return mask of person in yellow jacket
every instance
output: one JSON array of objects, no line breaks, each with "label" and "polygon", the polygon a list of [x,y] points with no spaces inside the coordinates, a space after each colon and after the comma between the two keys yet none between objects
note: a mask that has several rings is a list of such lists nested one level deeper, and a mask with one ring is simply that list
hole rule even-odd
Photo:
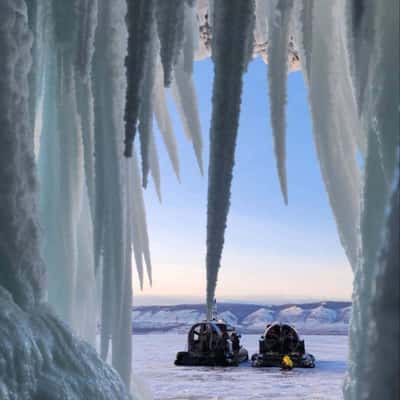
[{"label": "person in yellow jacket", "polygon": [[293,367],[293,362],[289,355],[284,355],[286,356],[283,356],[281,364],[281,369],[286,370],[291,370]]}]

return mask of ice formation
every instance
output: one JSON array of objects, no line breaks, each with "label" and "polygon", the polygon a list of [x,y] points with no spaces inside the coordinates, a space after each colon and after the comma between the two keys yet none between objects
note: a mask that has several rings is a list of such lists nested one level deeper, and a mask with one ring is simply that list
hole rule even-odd
[{"label": "ice formation", "polygon": [[279,0],[275,2],[272,1],[267,4],[271,9],[268,13],[268,44],[268,58],[269,62],[268,69],[268,76],[271,110],[271,122],[274,135],[275,151],[277,163],[278,174],[285,203],[288,203],[287,181],[286,174],[286,117],[285,113],[286,105],[286,87],[288,67],[287,47],[289,40],[289,31],[292,14],[293,5],[293,1],[287,0]]},{"label": "ice formation", "polygon": [[160,53],[164,74],[164,84],[166,87],[170,86],[172,79],[172,73],[173,69],[176,64],[183,45],[185,0],[170,0],[167,2],[160,0],[156,1],[156,10],[155,14],[160,40]]},{"label": "ice formation", "polygon": [[[83,398],[100,399],[129,399],[129,395],[121,379],[115,371],[102,361],[91,346],[72,335],[68,327],[58,319],[44,302],[44,267],[40,256],[39,233],[36,208],[36,184],[33,133],[30,112],[36,105],[29,107],[29,89],[35,86],[28,83],[28,76],[31,65],[30,51],[33,37],[28,27],[28,9],[24,1],[15,0],[0,2],[0,44],[2,51],[0,90],[1,117],[2,125],[1,136],[0,179],[2,187],[0,198],[1,220],[0,253],[2,271],[0,275],[0,317],[1,321],[0,352],[1,375],[0,382],[0,398],[7,400],[53,399],[59,397],[79,400]],[[64,83],[68,84],[63,99],[67,108],[74,104],[70,91],[71,75],[66,72]],[[73,171],[64,171],[68,178]],[[75,141],[71,136],[69,146]],[[38,10],[30,10],[30,16]],[[28,6],[34,6],[31,1]]]},{"label": "ice formation", "polygon": [[246,69],[251,57],[252,52],[254,21],[254,1],[235,0],[230,2],[220,1],[214,3],[212,23],[213,27],[212,56],[215,67],[214,71],[215,75],[212,100],[213,104],[210,132],[210,155],[208,201],[207,228],[207,254],[206,258],[207,276],[207,299],[208,316],[211,320],[218,273],[222,252],[227,218],[230,202],[230,188],[233,174],[234,158],[234,153],[238,128],[242,88],[242,76]]},{"label": "ice formation", "polygon": [[[399,393],[399,257],[398,253],[399,175],[399,1],[341,0],[326,2],[311,0],[170,0],[88,0],[72,1],[4,0],[0,2],[0,47],[3,53],[0,68],[0,164],[0,255],[2,271],[0,275],[0,397],[6,399],[53,399],[57,395],[75,399],[127,399],[131,378],[131,261],[133,253],[141,286],[146,274],[152,280],[150,251],[142,189],[150,172],[161,198],[160,173],[153,127],[155,117],[177,177],[180,173],[178,153],[167,105],[166,89],[169,85],[185,130],[202,170],[202,137],[193,80],[193,61],[211,56],[216,67],[212,103],[207,232],[207,303],[210,311],[216,288],[228,215],[243,76],[250,58],[261,55],[268,64],[272,124],[279,179],[286,202],[285,129],[286,73],[300,66],[308,89],[315,144],[323,177],[341,241],[354,271],[353,313],[351,323],[349,372],[343,389],[346,400],[397,398]],[[71,334],[70,329],[94,344],[97,322],[101,321],[101,356],[110,359],[114,369],[106,364],[87,343]],[[142,172],[132,143],[139,129]],[[36,164],[41,188],[37,194]]]}]

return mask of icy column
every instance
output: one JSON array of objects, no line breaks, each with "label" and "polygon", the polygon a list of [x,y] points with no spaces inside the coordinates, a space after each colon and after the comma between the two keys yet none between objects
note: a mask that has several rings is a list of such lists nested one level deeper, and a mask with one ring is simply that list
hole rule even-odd
[{"label": "icy column", "polygon": [[[151,144],[153,133],[153,102],[156,73],[157,52],[159,48],[155,22],[153,19],[151,22],[150,35],[145,62],[145,69],[143,79],[141,98],[139,109],[139,124],[138,128],[140,140],[140,145],[142,162],[143,182],[143,187],[147,188],[147,180],[149,172],[151,160],[149,158],[151,157],[153,161],[152,163],[154,167],[154,149]],[[159,185],[157,187],[159,190]]]},{"label": "icy column", "polygon": [[164,86],[169,87],[172,79],[172,71],[178,60],[178,57],[183,45],[184,25],[184,12],[185,0],[169,0],[168,2],[161,0],[156,0],[156,16],[158,33],[160,40],[160,55],[164,73]]},{"label": "icy column", "polygon": [[48,306],[41,302],[44,289],[44,270],[39,254],[39,241],[36,214],[36,187],[33,127],[30,123],[28,74],[31,66],[30,52],[32,40],[28,26],[26,4],[21,0],[5,0],[0,3],[0,46],[2,50],[2,62],[0,66],[0,119],[2,128],[0,132],[0,186],[0,221],[2,229],[0,235],[0,253],[2,272],[0,279],[0,312],[1,324],[0,347],[0,398],[26,400],[52,398],[56,395],[61,398],[78,399],[128,400],[128,395],[118,375],[98,358],[94,350],[87,344],[79,340],[68,331],[67,327],[54,316]]},{"label": "icy column", "polygon": [[287,96],[286,92],[288,65],[288,53],[289,31],[292,14],[293,1],[287,0],[277,0],[276,4],[271,2],[269,15],[268,56],[268,74],[269,90],[271,110],[271,122],[273,131],[275,150],[279,180],[285,203],[288,204],[288,196],[286,170],[286,108]]},{"label": "icy column", "polygon": [[[94,205],[93,190],[94,181],[93,172],[93,99],[89,89],[93,35],[95,21],[94,14],[84,7],[78,11],[72,5],[53,3],[44,11],[46,15],[40,37],[47,39],[40,45],[46,50],[42,68],[45,68],[44,77],[40,135],[41,147],[39,155],[41,222],[43,229],[43,255],[48,267],[48,298],[60,317],[74,328],[78,334],[93,342],[95,334],[93,330],[96,326],[95,283],[93,260],[92,217]],[[88,29],[92,34],[79,33]],[[41,75],[35,70],[31,73]],[[85,123],[82,125],[81,114]]]},{"label": "icy column", "polygon": [[[396,398],[399,394],[399,387],[397,377],[400,373],[398,336],[400,329],[400,305],[398,301],[399,263],[398,240],[399,150],[399,106],[400,102],[398,69],[394,66],[399,65],[399,2],[390,0],[385,2],[367,2],[351,9],[351,18],[347,18],[350,41],[349,45],[354,63],[353,71],[358,102],[358,108],[367,141],[361,219],[361,252],[355,271],[353,298],[353,312],[350,333],[350,353],[349,372],[345,387],[345,398],[353,400],[383,398]],[[392,225],[395,219],[397,225]]]},{"label": "icy column", "polygon": [[22,307],[28,308],[43,297],[44,275],[44,268],[39,252],[39,241],[36,212],[36,197],[37,183],[35,173],[33,130],[29,113],[29,96],[28,75],[31,65],[31,54],[32,38],[27,22],[27,10],[24,0],[9,0],[0,2],[0,45],[2,56],[0,67],[0,186],[0,254],[1,264],[0,285],[11,293],[15,302]]},{"label": "icy column", "polygon": [[[343,22],[344,16],[343,9],[340,2],[323,3],[319,2],[312,3],[304,2],[296,23],[296,38],[300,51],[304,77],[309,90],[309,98],[312,117],[314,138],[322,174],[336,222],[341,241],[351,265],[356,266],[357,252],[360,244],[358,230],[360,215],[360,200],[361,184],[359,167],[357,161],[357,145],[356,136],[361,135],[361,125],[358,117],[353,83],[351,79],[350,70],[344,39],[345,35]],[[336,45],[331,46],[332,39]]]},{"label": "icy column", "polygon": [[[309,86],[314,135],[323,176],[342,242],[354,271],[353,309],[350,330],[350,350],[349,371],[345,386],[345,398],[351,400],[383,398],[396,398],[399,388],[394,377],[400,373],[398,355],[399,307],[396,291],[389,282],[398,282],[398,272],[392,266],[399,263],[391,218],[395,218],[398,208],[396,197],[398,193],[399,137],[399,79],[396,67],[399,63],[399,6],[397,1],[377,2],[325,2],[304,1],[296,3],[295,33],[305,79]],[[358,150],[363,157],[364,172],[361,176],[355,157]],[[386,323],[386,318],[390,319],[390,327]],[[390,203],[391,191],[393,198]]]},{"label": "icy column", "polygon": [[230,191],[234,162],[234,157],[240,110],[242,86],[242,76],[245,71],[252,52],[254,20],[254,2],[238,0],[220,0],[214,3],[214,16],[213,25],[214,29],[212,46],[215,74],[213,89],[213,107],[210,132],[210,156],[208,198],[207,229],[207,296],[208,318],[211,318],[212,309],[224,240],[224,236],[229,208],[230,200]]},{"label": "icy column", "polygon": [[194,149],[197,161],[201,174],[203,174],[202,145],[201,128],[196,95],[193,79],[191,75],[184,68],[184,57],[182,53],[174,70],[174,80],[172,83],[172,90],[177,109],[181,117],[186,135],[193,144]]},{"label": "icy column", "polygon": [[132,155],[133,141],[136,134],[136,127],[139,113],[140,101],[140,96],[143,84],[148,46],[151,35],[152,22],[154,15],[155,0],[127,0],[127,25],[129,34],[128,45],[128,50],[126,59],[127,75],[127,87],[125,109],[125,155],[129,157]]},{"label": "icy column", "polygon": [[160,61],[157,65],[155,89],[154,94],[154,111],[158,127],[161,134],[171,162],[172,166],[177,177],[179,180],[180,174],[180,170],[178,153],[176,141],[173,130],[171,120],[169,115],[165,90],[166,90],[163,85],[163,73]]},{"label": "icy column", "polygon": [[109,2],[99,2],[98,30],[96,36],[93,72],[95,101],[96,201],[95,224],[96,252],[95,256],[102,275],[101,352],[103,358],[107,358],[110,338],[112,346],[112,363],[128,386],[130,382],[132,345],[131,344],[131,306],[132,302],[131,279],[131,228],[129,227],[131,211],[128,199],[131,190],[128,184],[127,161],[123,156],[124,118],[124,107],[127,84],[126,70],[124,64],[128,34],[125,25],[126,5],[123,0]]}]

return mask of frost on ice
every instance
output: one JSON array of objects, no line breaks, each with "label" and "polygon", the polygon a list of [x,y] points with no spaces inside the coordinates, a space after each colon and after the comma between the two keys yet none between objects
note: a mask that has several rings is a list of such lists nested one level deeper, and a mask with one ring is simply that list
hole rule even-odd
[{"label": "frost on ice", "polygon": [[[193,61],[212,56],[215,67],[210,136],[211,140],[207,224],[207,303],[210,308],[216,289],[228,214],[242,86],[242,76],[251,58],[260,54],[267,63],[275,152],[282,191],[287,201],[285,154],[286,71],[301,68],[308,91],[316,150],[339,236],[355,274],[350,342],[350,364],[344,388],[345,400],[398,398],[399,350],[398,224],[399,190],[399,1],[315,1],[179,0],[111,1],[83,0],[79,2],[6,0],[0,2],[0,47],[3,55],[0,65],[0,185],[0,257],[2,261],[0,279],[0,348],[0,397],[7,399],[52,399],[53,392],[72,399],[127,399],[131,378],[131,258],[135,260],[141,287],[146,276],[153,281],[142,185],[150,172],[161,198],[159,165],[153,126],[154,116],[175,172],[179,179],[180,170],[177,147],[168,110],[165,85],[170,87],[188,139],[192,141],[197,161],[202,170],[202,137],[193,80]],[[101,356],[110,359],[115,370],[104,362],[89,345],[73,336],[66,324],[87,341],[94,343],[97,321],[101,320]],[[138,127],[142,168],[141,172],[133,143]],[[37,164],[40,188],[37,194],[35,168]]]}]

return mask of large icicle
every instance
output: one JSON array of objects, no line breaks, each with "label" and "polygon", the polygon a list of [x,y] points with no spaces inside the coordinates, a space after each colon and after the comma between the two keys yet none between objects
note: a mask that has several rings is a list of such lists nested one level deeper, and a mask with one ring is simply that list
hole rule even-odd
[{"label": "large icicle", "polygon": [[199,35],[199,28],[198,21],[196,15],[196,1],[187,2],[185,3],[184,16],[184,41],[183,46],[184,68],[185,72],[192,76],[193,70],[193,62],[195,57],[195,53],[198,47]]},{"label": "large icicle", "polygon": [[79,321],[75,314],[76,309],[75,305],[77,285],[77,276],[79,265],[78,231],[83,193],[83,154],[81,134],[81,124],[78,112],[76,89],[75,51],[77,44],[75,10],[73,5],[53,3],[46,21],[53,16],[53,23],[44,24],[42,28],[49,35],[46,46],[50,46],[49,58],[45,60],[48,71],[45,75],[43,117],[41,139],[41,148],[39,160],[41,191],[41,222],[43,229],[43,256],[48,266],[48,299],[61,318],[77,330]]},{"label": "large icicle", "polygon": [[127,309],[127,303],[132,304],[131,293],[126,286],[126,279],[130,279],[130,261],[127,257],[131,250],[130,235],[126,227],[128,221],[126,175],[126,160],[122,158],[122,140],[124,133],[123,106],[125,98],[126,80],[124,64],[127,39],[127,33],[125,25],[126,3],[122,0],[108,2],[99,2],[99,10],[98,29],[96,33],[93,75],[94,79],[95,107],[96,171],[96,206],[95,221],[97,260],[102,259],[102,291],[101,350],[103,358],[107,357],[110,337],[112,344],[112,362],[126,384],[130,386],[131,356],[131,332],[130,323],[131,313]]},{"label": "large icicle", "polygon": [[149,172],[150,142],[152,136],[153,124],[153,102],[155,82],[158,45],[158,40],[156,34],[156,29],[154,21],[151,21],[150,37],[146,57],[145,69],[142,89],[139,116],[139,124],[140,148],[141,148],[143,187],[147,188],[147,181]]},{"label": "large icicle", "polygon": [[44,269],[39,250],[39,232],[36,213],[36,194],[37,186],[33,146],[33,133],[29,111],[28,74],[30,70],[31,60],[30,50],[32,45],[32,36],[28,27],[26,3],[21,0],[16,1],[1,1],[0,6],[0,46],[2,54],[2,61],[0,65],[0,118],[2,127],[0,131],[0,180],[1,184],[0,197],[0,257],[2,261],[0,280],[0,287],[8,290],[12,295],[15,303],[24,308],[31,306],[42,299],[44,286]]},{"label": "large icicle", "polygon": [[[142,260],[137,266],[140,279],[143,280],[143,271],[139,268],[143,268],[143,258],[145,263],[150,284],[152,284],[152,267],[150,255],[149,242],[143,194],[141,186],[141,181],[140,172],[136,155],[134,151],[132,159],[132,176],[128,179],[132,179],[133,184],[132,189],[133,223],[132,227],[133,231],[133,243],[135,251],[135,258],[140,258]],[[140,255],[136,252],[140,251]]]},{"label": "large icicle", "polygon": [[181,54],[180,60],[175,67],[174,74],[175,79],[173,80],[172,87],[172,91],[178,111],[181,117],[186,135],[192,141],[199,169],[203,175],[202,144],[202,140],[200,120],[198,112],[198,105],[192,76],[187,73],[184,68],[184,60]]},{"label": "large icicle", "polygon": [[184,12],[185,0],[171,0],[167,1],[161,0],[156,0],[156,16],[158,33],[160,40],[160,53],[164,74],[164,86],[166,87],[170,86],[172,78],[172,71],[178,60],[179,53],[181,52],[183,44],[184,28]]},{"label": "large icicle", "polygon": [[229,208],[230,200],[230,191],[234,161],[234,157],[240,110],[242,86],[242,76],[245,71],[252,52],[254,20],[254,10],[255,6],[253,1],[231,0],[219,0],[214,3],[213,40],[212,44],[215,73],[213,88],[213,107],[210,131],[210,156],[208,198],[207,229],[207,298],[208,318],[211,318],[212,309],[224,240],[224,236]]},{"label": "large icicle", "polygon": [[195,52],[198,46],[199,32],[198,22],[195,15],[194,4],[185,5],[184,43],[183,51],[178,57],[174,70],[174,78],[172,82],[172,92],[179,115],[180,114],[186,136],[192,142],[200,172],[203,176],[202,141],[200,118],[198,114],[198,107],[195,88],[192,76],[193,70],[193,60]]},{"label": "large icicle", "polygon": [[[361,126],[357,115],[355,98],[344,40],[345,34],[343,25],[336,22],[334,16],[341,12],[339,3],[326,3],[314,2],[312,11],[308,9],[309,3],[305,2],[300,14],[305,18],[296,22],[296,36],[303,64],[304,78],[309,88],[309,95],[313,126],[314,137],[323,177],[338,229],[340,238],[351,265],[355,267],[360,243],[358,234],[360,215],[359,203],[361,187],[359,167],[356,159],[357,153],[357,146],[354,132],[361,132]],[[329,79],[330,76],[335,76],[335,80]],[[305,42],[306,37],[312,42]],[[336,45],[332,47],[332,39]],[[309,32],[311,25],[313,32]]]},{"label": "large icicle", "polygon": [[271,116],[278,173],[282,193],[286,204],[288,203],[287,177],[286,170],[286,112],[287,92],[288,52],[289,30],[292,14],[293,0],[277,0],[274,5],[271,1],[268,28],[268,75]]},{"label": "large icicle", "polygon": [[43,113],[43,100],[46,65],[49,50],[48,43],[48,33],[45,29],[47,12],[50,6],[50,0],[37,1],[27,1],[28,11],[28,18],[29,26],[35,38],[32,48],[32,68],[29,76],[30,94],[29,99],[32,125],[34,126],[35,153],[36,159],[39,152],[40,143],[41,125]]},{"label": "large icicle", "polygon": [[127,175],[127,189],[128,211],[128,216],[129,220],[127,225],[131,230],[130,234],[132,242],[132,248],[139,280],[140,288],[143,289],[144,274],[143,273],[143,256],[141,234],[141,228],[139,222],[139,218],[137,218],[137,213],[136,209],[137,205],[134,196],[134,190],[138,191],[139,195],[141,195],[141,187],[139,170],[137,163],[136,152],[133,150],[132,157],[128,162]]},{"label": "large icicle", "polygon": [[94,217],[95,203],[94,153],[94,106],[91,71],[94,49],[95,32],[97,25],[97,20],[98,0],[85,0],[80,2],[77,8],[78,30],[78,41],[76,57],[77,72],[76,77],[76,85],[78,109],[82,126],[82,134],[84,157],[85,178],[89,197],[90,209],[92,217]]},{"label": "large icicle", "polygon": [[153,130],[152,129],[150,133],[151,135],[149,139],[150,143],[149,144],[149,162],[151,173],[155,186],[158,198],[160,202],[162,198],[161,193],[161,178],[159,162],[157,149],[153,132]]},{"label": "large icicle", "polygon": [[157,124],[160,131],[169,156],[173,169],[179,181],[180,177],[180,171],[179,160],[176,141],[174,134],[171,120],[169,115],[165,89],[163,85],[163,73],[161,64],[158,63],[154,96],[154,108]]},{"label": "large icicle", "polygon": [[94,104],[92,83],[90,74],[88,80],[84,81],[80,77],[76,77],[76,99],[78,106],[78,110],[81,122],[83,149],[84,165],[86,185],[88,193],[91,217],[94,218],[95,210],[95,161],[94,157],[95,153],[94,134]]},{"label": "large icicle", "polygon": [[89,79],[89,78],[94,50],[94,46],[95,32],[97,24],[97,4],[98,0],[80,0],[76,7],[76,10],[78,22],[78,44],[76,56],[76,62],[78,71],[84,79]]},{"label": "large icicle", "polygon": [[142,90],[148,44],[151,36],[152,21],[154,17],[154,10],[155,0],[140,0],[136,1],[130,0],[128,2],[127,23],[129,36],[128,43],[128,49],[126,61],[127,71],[127,88],[125,110],[125,156],[131,157],[132,153],[132,146],[136,133],[136,127],[139,113],[140,101],[140,95]]},{"label": "large icicle", "polygon": [[261,45],[267,45],[268,41],[268,15],[269,17],[268,8],[268,3],[264,0],[256,0],[256,24],[254,33],[255,39],[256,44]]}]

